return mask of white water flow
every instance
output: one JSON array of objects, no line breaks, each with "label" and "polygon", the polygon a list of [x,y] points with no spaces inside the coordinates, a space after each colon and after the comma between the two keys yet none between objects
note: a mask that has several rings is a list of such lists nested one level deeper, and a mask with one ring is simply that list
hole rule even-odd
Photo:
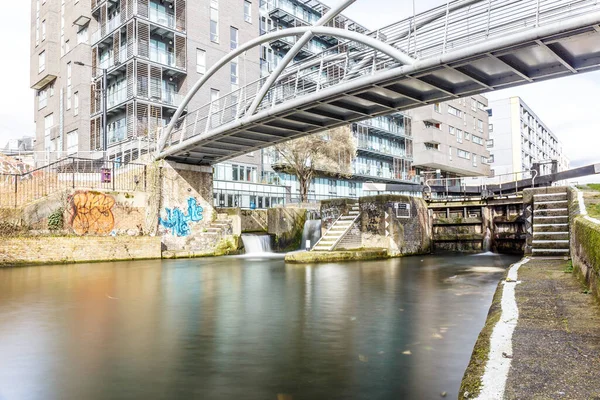
[{"label": "white water flow", "polygon": [[[321,219],[315,220],[307,220],[304,225],[302,237],[300,245],[300,250],[310,250],[316,243],[321,237]],[[309,244],[309,247],[306,245]],[[310,241],[309,243],[306,241]]]},{"label": "white water flow", "polygon": [[271,240],[271,236],[267,235],[242,235],[242,239],[244,246],[246,254],[251,254],[272,253]]},{"label": "white water flow", "polygon": [[491,252],[491,233],[489,228],[487,228],[486,231],[483,241],[482,247],[484,252]]}]

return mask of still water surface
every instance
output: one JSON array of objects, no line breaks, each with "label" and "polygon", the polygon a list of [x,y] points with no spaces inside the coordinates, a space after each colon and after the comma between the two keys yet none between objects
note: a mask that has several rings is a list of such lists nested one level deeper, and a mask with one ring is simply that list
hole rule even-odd
[{"label": "still water surface", "polygon": [[463,256],[410,257],[383,261],[319,265],[286,265],[282,259],[248,259],[228,257],[208,259],[109,263],[0,269],[0,399],[258,399],[262,400],[375,399],[439,399],[442,391],[455,398],[476,337],[484,323],[497,282],[515,257]]}]

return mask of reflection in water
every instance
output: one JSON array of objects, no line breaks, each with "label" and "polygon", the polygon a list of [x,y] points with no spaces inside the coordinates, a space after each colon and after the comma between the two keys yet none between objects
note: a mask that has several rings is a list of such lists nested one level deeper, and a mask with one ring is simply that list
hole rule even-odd
[{"label": "reflection in water", "polygon": [[384,261],[317,265],[287,265],[280,259],[245,259],[230,257],[194,260],[150,261],[0,269],[0,399],[156,399],[187,398],[218,399],[437,399],[442,391],[455,398],[459,384],[503,269],[516,259],[508,257],[427,257],[398,258]]}]

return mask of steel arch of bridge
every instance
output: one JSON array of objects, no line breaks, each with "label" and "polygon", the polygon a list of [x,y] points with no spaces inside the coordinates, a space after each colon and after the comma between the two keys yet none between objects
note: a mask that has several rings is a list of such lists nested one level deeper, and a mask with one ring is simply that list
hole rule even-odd
[{"label": "steel arch of bridge", "polygon": [[[291,66],[269,78],[263,78],[179,118],[196,91],[190,93],[161,137],[158,158],[174,158],[182,162],[211,164],[280,142],[363,119],[405,110],[421,105],[600,68],[600,2],[593,0],[459,0],[367,35],[319,26],[289,29],[262,36],[240,47],[240,51],[227,56],[209,70],[210,75],[242,52],[261,43],[290,36],[305,37],[315,34],[336,36],[358,44],[353,46],[344,43]],[[210,78],[208,72],[194,87],[199,88]]]}]

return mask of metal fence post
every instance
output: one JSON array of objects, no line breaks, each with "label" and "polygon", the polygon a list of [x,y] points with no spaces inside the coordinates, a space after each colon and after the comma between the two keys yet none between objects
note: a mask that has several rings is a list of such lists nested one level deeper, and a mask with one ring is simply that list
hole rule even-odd
[{"label": "metal fence post", "polygon": [[73,157],[72,162],[72,187],[74,190],[75,186],[75,160]]},{"label": "metal fence post", "polygon": [[115,171],[115,162],[112,162],[112,189],[114,192],[115,188],[115,182],[116,178]]},{"label": "metal fence post", "polygon": [[15,201],[14,199],[15,208],[19,207],[18,206],[18,175],[14,175],[15,177]]},{"label": "metal fence post", "polygon": [[148,191],[147,190],[147,166],[145,165],[144,164],[143,168],[144,192]]}]

